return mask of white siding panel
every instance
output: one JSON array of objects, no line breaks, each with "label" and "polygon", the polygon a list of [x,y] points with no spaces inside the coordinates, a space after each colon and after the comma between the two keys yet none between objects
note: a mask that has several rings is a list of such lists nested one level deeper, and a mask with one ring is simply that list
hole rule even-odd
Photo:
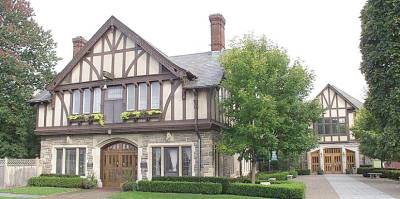
[{"label": "white siding panel", "polygon": [[[116,30],[116,32],[115,43],[116,41],[115,45],[117,43],[119,38],[121,34],[122,33],[118,30]],[[121,40],[118,46],[117,47],[118,50],[123,48],[123,38],[121,38]]]},{"label": "white siding panel", "polygon": [[46,126],[49,127],[53,126],[52,125],[52,120],[53,110],[50,103],[49,105],[48,103],[47,108],[46,122]]},{"label": "white siding panel", "polygon": [[115,78],[119,78],[122,77],[122,72],[123,68],[122,70],[123,58],[123,53],[116,53],[115,56],[115,60],[114,58],[115,63],[114,68],[114,74]]},{"label": "white siding panel", "polygon": [[54,126],[60,126],[61,118],[61,109],[62,107],[61,102],[58,96],[56,96],[55,99],[55,110],[54,115],[55,113],[54,120]]},{"label": "white siding panel", "polygon": [[159,67],[160,67],[158,62],[151,56],[150,57],[150,63],[149,70],[149,74],[159,74]]},{"label": "white siding panel", "polygon": [[194,119],[194,96],[193,92],[188,90],[186,93],[186,119]]},{"label": "white siding panel", "polygon": [[102,48],[101,50],[101,39],[97,42],[96,43],[94,46],[93,51],[94,53],[98,53],[101,52]]},{"label": "white siding panel", "polygon": [[82,82],[86,82],[89,81],[90,73],[90,66],[87,62],[83,61],[82,68]]},{"label": "white siding panel", "polygon": [[[71,104],[71,93],[69,91],[65,91],[64,94],[64,102],[68,112],[69,112]],[[67,125],[67,119],[66,121],[67,115],[65,115],[64,118],[63,123],[64,121],[64,125]],[[65,111],[64,109],[64,113],[66,113]]]},{"label": "white siding panel", "polygon": [[78,83],[79,81],[80,68],[80,64],[78,63],[73,69],[71,73],[71,83]]},{"label": "white siding panel", "polygon": [[198,94],[198,119],[207,119],[207,91],[200,90]]},{"label": "white siding panel", "polygon": [[[129,65],[131,64],[135,57],[135,51],[128,51],[130,52],[126,52],[126,63],[125,70],[128,70]],[[131,70],[129,72],[128,76],[134,76],[134,66],[132,66]]]},{"label": "white siding panel", "polygon": [[127,39],[126,48],[134,48],[135,47],[135,43],[133,42],[134,41],[128,38]]},{"label": "white siding panel", "polygon": [[183,112],[182,95],[182,85],[181,83],[175,92],[174,99],[174,120],[182,120],[183,118]]},{"label": "white siding panel", "polygon": [[104,61],[103,70],[111,73],[112,59],[112,58],[111,54],[107,54],[109,55],[104,55]]},{"label": "white siding panel", "polygon": [[164,110],[162,110],[166,113],[165,116],[165,120],[171,120],[171,105],[168,106],[167,110],[165,110],[166,104],[166,102],[171,91],[171,83],[168,81],[163,81],[163,85],[162,83],[163,89],[163,101],[164,105],[163,103]]},{"label": "white siding panel", "polygon": [[39,104],[38,111],[38,127],[43,127],[44,125],[44,121],[45,109],[45,105],[41,104],[40,106]]},{"label": "white siding panel", "polygon": [[145,75],[146,75],[146,63],[147,53],[145,53],[141,56],[140,56],[138,60],[137,73],[138,76]]},{"label": "white siding panel", "polygon": [[338,107],[341,108],[345,108],[345,101],[342,97],[338,96]]}]

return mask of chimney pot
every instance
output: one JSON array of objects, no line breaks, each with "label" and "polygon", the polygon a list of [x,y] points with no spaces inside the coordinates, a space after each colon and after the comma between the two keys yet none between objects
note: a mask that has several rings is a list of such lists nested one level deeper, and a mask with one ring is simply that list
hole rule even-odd
[{"label": "chimney pot", "polygon": [[76,37],[72,39],[73,45],[73,56],[75,57],[76,54],[85,46],[87,42],[85,38],[81,36],[77,36],[79,37]]},{"label": "chimney pot", "polygon": [[225,49],[225,19],[221,14],[217,13],[218,14],[211,14],[209,17],[211,28],[211,50],[214,51],[220,51],[223,49]]}]

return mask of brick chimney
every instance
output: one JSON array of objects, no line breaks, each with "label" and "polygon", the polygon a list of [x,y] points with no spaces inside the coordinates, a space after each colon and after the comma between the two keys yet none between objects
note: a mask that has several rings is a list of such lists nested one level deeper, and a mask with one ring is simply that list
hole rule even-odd
[{"label": "brick chimney", "polygon": [[220,14],[211,14],[209,17],[210,22],[211,26],[211,50],[214,51],[220,51],[223,49],[225,49],[225,18]]},{"label": "brick chimney", "polygon": [[77,36],[79,37],[76,37],[72,39],[73,45],[73,56],[74,56],[85,46],[87,42],[82,36]]}]

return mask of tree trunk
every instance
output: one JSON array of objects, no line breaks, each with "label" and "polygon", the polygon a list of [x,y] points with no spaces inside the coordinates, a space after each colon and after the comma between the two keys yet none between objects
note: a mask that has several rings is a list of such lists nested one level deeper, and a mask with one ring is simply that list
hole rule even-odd
[{"label": "tree trunk", "polygon": [[242,168],[242,159],[239,159],[239,164],[240,168],[239,166],[240,171],[239,169],[240,177],[243,177],[243,175],[242,171],[243,173]]},{"label": "tree trunk", "polygon": [[381,162],[381,168],[383,169],[384,168],[383,161],[384,160],[380,160]]},{"label": "tree trunk", "polygon": [[255,184],[256,178],[256,166],[257,160],[255,156],[254,155],[252,159],[252,163],[251,167],[252,165],[251,174],[251,180],[252,184]]}]

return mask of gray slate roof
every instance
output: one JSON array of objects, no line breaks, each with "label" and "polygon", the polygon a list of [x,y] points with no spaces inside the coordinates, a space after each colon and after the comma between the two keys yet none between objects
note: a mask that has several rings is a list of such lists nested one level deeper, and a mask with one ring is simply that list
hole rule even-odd
[{"label": "gray slate roof", "polygon": [[358,109],[362,107],[363,105],[364,104],[357,99],[353,97],[344,91],[335,86],[330,84],[331,88],[332,87],[338,92],[345,98],[353,105]]},{"label": "gray slate roof", "polygon": [[192,81],[189,81],[185,88],[198,88],[214,86],[218,85],[221,81],[224,71],[220,65],[218,59],[222,52],[212,51],[207,52],[191,54],[174,56],[169,57],[175,64],[184,69],[194,74],[198,78]]},{"label": "gray slate roof", "polygon": [[[188,82],[185,86],[185,88],[200,88],[214,86],[218,85],[221,81],[223,76],[223,69],[220,65],[218,60],[221,53],[214,51],[205,52],[192,54],[181,55],[168,57],[170,60],[180,67],[190,72],[198,78]],[[49,91],[45,90],[35,95],[33,99],[29,101],[31,104],[41,102],[49,102],[51,99],[51,95]]]}]

